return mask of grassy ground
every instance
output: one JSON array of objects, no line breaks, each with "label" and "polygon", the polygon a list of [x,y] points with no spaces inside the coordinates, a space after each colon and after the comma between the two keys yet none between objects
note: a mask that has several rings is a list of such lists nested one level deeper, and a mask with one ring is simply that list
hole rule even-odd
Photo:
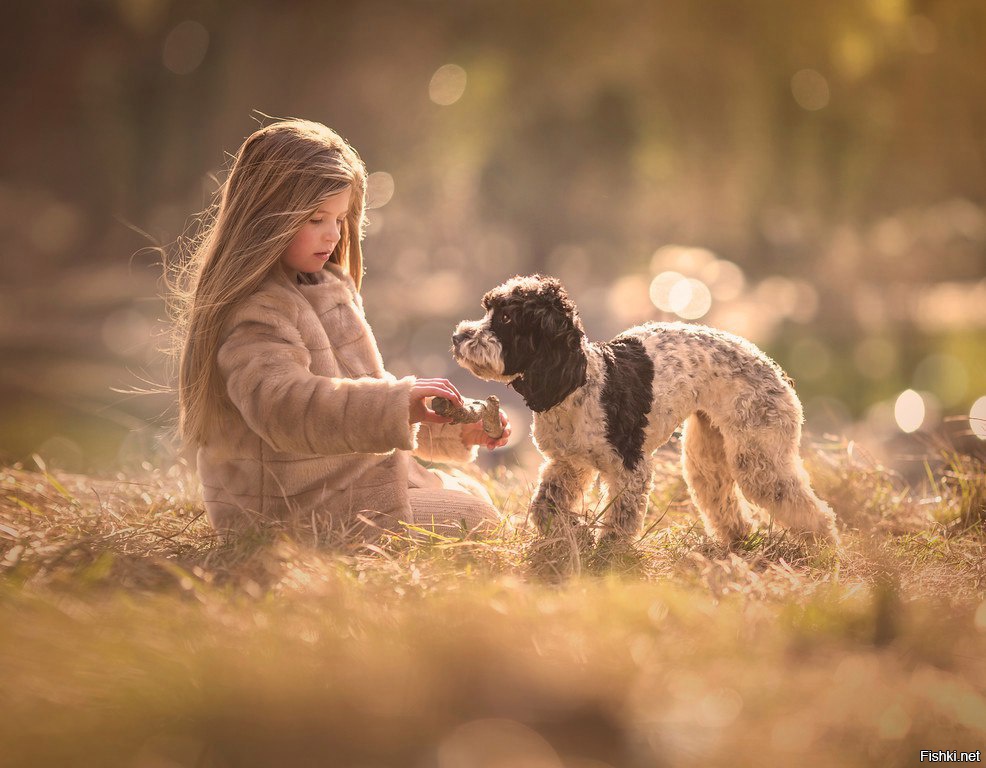
[{"label": "grassy ground", "polygon": [[[981,464],[952,456],[915,489],[850,446],[829,446],[810,455],[815,488],[834,505],[844,530],[841,550],[809,551],[769,528],[731,554],[705,539],[673,462],[660,473],[644,535],[633,553],[571,555],[567,577],[557,576],[532,533],[514,525],[483,541],[408,533],[386,537],[373,547],[342,549],[269,530],[248,540],[225,541],[211,534],[186,470],[149,471],[140,479],[100,480],[16,467],[0,468],[0,766],[410,766],[414,768],[587,768],[698,765],[918,765],[920,750],[973,750],[986,748],[986,536],[983,525],[986,485]],[[505,470],[486,481],[502,509],[522,513],[531,488]]]}]

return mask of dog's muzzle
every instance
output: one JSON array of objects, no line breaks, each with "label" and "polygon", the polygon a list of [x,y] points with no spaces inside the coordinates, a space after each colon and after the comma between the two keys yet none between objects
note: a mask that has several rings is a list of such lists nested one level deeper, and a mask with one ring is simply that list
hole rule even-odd
[{"label": "dog's muzzle", "polygon": [[488,319],[477,321],[462,321],[455,329],[452,336],[452,356],[458,364],[483,380],[495,380],[508,382],[514,377],[505,377],[502,372],[504,368],[501,343],[489,330]]}]

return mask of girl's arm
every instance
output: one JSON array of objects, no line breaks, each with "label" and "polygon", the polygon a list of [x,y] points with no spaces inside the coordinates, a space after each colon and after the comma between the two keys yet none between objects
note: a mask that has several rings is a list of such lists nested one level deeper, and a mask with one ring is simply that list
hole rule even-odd
[{"label": "girl's arm", "polygon": [[230,398],[250,428],[275,450],[309,454],[384,453],[397,449],[414,449],[417,426],[409,423],[413,377],[380,379],[368,377],[355,379],[332,378],[313,374],[310,370],[311,356],[297,329],[285,319],[260,306],[239,314],[238,319],[219,351],[218,362]]}]

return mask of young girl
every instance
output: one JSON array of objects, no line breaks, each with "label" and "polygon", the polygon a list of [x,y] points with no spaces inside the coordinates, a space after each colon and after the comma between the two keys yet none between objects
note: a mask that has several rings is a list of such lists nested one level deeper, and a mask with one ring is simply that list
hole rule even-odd
[{"label": "young girl", "polygon": [[445,378],[396,378],[386,372],[360,300],[366,171],[357,153],[333,131],[318,123],[295,120],[275,123],[255,132],[240,146],[227,181],[220,190],[216,216],[195,249],[189,264],[180,330],[184,338],[179,367],[180,430],[187,444],[195,445],[207,516],[217,530],[240,529],[260,520],[301,523],[347,535],[366,525],[398,531],[401,523],[473,527],[496,519],[496,513],[478,482],[471,492],[450,474],[427,470],[411,458],[462,463],[474,460],[479,444],[494,448],[507,443],[509,423],[500,441],[489,440],[479,424],[453,425],[427,408],[424,399],[440,395],[461,404],[460,393]]}]

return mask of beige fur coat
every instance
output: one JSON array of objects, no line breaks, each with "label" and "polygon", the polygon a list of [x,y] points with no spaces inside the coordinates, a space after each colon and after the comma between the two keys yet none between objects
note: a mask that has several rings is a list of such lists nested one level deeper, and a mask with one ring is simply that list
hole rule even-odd
[{"label": "beige fur coat", "polygon": [[278,269],[259,290],[235,309],[224,328],[218,362],[227,390],[222,430],[211,434],[198,451],[197,460],[208,518],[216,529],[240,528],[257,519],[301,522],[344,531],[359,526],[358,515],[391,530],[410,520],[409,489],[442,488],[442,480],[412,459],[412,453],[426,460],[462,462],[474,460],[477,449],[463,446],[460,426],[409,424],[409,394],[414,378],[397,379],[386,372],[353,281],[332,263],[317,275],[304,275],[315,284],[302,283]]}]

